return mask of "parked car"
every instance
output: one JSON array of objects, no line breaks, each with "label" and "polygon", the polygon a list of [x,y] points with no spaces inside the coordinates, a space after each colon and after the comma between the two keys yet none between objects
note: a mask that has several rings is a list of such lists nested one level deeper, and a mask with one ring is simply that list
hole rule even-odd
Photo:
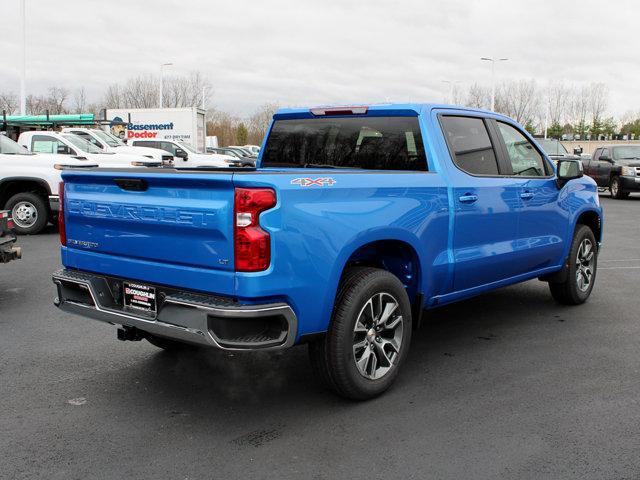
[{"label": "parked car", "polygon": [[248,150],[254,154],[256,156],[259,154],[260,150],[260,146],[254,145],[245,145],[241,148],[244,148]]},{"label": "parked car", "polygon": [[256,161],[255,157],[249,157],[244,155],[243,152],[232,148],[224,147],[207,147],[206,149],[207,153],[211,153],[232,156],[236,158],[241,162],[241,166],[246,167],[255,167]]},{"label": "parked car", "polygon": [[153,159],[162,166],[171,167],[174,165],[174,156],[168,152],[154,148],[130,146],[125,144],[121,139],[112,134],[99,129],[95,129],[75,127],[62,128],[62,133],[69,133],[74,134],[88,141],[93,144],[104,152],[124,153],[138,155]]},{"label": "parked car", "polygon": [[594,179],[599,187],[609,188],[612,197],[618,199],[627,198],[630,193],[640,191],[640,145],[606,145],[595,149],[591,158],[584,162],[586,175]]},{"label": "parked car", "polygon": [[15,226],[16,233],[23,234],[38,234],[49,222],[56,223],[59,206],[59,200],[58,191],[61,180],[61,169],[65,167],[97,167],[96,163],[90,161],[83,157],[65,156],[53,154],[34,154],[4,135],[0,135],[0,209],[8,210]]},{"label": "parked car", "polygon": [[181,142],[170,140],[134,140],[129,142],[135,146],[142,146],[161,149],[170,152],[175,158],[174,167],[179,168],[216,167],[224,168],[241,166],[241,162],[235,157],[228,155],[224,155],[205,153],[199,153],[189,145]]},{"label": "parked car", "polygon": [[154,167],[162,166],[162,163],[141,155],[126,153],[105,152],[93,144],[74,134],[68,133],[60,133],[52,131],[29,131],[21,133],[18,139],[18,143],[33,153],[44,153],[58,155],[64,155],[79,158],[84,158],[101,167],[131,167],[135,166]]},{"label": "parked car", "polygon": [[523,127],[503,115],[473,109],[411,104],[281,110],[276,113],[257,170],[178,171],[126,170],[111,172],[64,171],[63,227],[61,236],[63,269],[52,274],[57,288],[56,305],[64,311],[118,325],[120,340],[147,340],[160,348],[180,350],[188,344],[230,350],[281,349],[308,342],[312,365],[322,379],[339,394],[354,399],[367,399],[382,393],[393,383],[408,353],[413,328],[420,325],[422,311],[477,295],[500,287],[537,278],[548,282],[552,296],[560,303],[573,305],[585,302],[593,289],[602,233],[602,214],[595,182],[582,174],[580,161],[559,160],[557,169]]},{"label": "parked car", "polygon": [[21,247],[15,246],[16,238],[12,231],[13,229],[13,222],[10,217],[10,212],[5,210],[6,211],[0,210],[0,263],[7,263],[10,261],[21,258]]},{"label": "parked car", "polygon": [[257,158],[258,153],[255,153],[251,150],[244,147],[236,146],[230,146],[226,148],[229,148],[234,149],[240,152],[245,156]]},{"label": "parked car", "polygon": [[544,138],[535,139],[542,148],[547,155],[552,161],[556,162],[560,159],[568,159],[581,160],[581,156],[569,153],[559,140],[550,138],[544,139]]}]

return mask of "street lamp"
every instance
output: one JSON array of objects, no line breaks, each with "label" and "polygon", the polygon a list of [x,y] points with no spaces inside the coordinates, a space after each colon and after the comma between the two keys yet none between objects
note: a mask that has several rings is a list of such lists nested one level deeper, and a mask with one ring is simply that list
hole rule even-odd
[{"label": "street lamp", "polygon": [[20,91],[20,112],[22,116],[26,115],[26,8],[25,4],[26,0],[21,0],[20,8],[21,10],[22,36],[22,59],[21,68]]},{"label": "street lamp", "polygon": [[492,82],[491,105],[491,111],[495,111],[495,62],[508,61],[508,58],[502,58],[496,59],[488,57],[481,57],[481,60],[485,61],[489,61],[492,63],[491,84]]},{"label": "street lamp", "polygon": [[447,101],[449,104],[453,104],[453,89],[455,84],[461,83],[461,81],[457,80],[453,81],[447,80],[442,80],[442,83],[448,84],[449,86],[449,92]]},{"label": "street lamp", "polygon": [[164,67],[167,66],[171,66],[174,64],[170,63],[164,63],[160,65],[160,71],[159,92],[159,108],[163,108],[163,75]]}]

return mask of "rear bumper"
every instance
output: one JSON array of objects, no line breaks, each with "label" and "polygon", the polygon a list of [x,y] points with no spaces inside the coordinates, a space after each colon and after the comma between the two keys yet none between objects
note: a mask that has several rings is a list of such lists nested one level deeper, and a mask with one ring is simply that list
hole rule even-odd
[{"label": "rear bumper", "polygon": [[621,179],[622,187],[624,191],[640,191],[640,177],[622,176],[619,178]]},{"label": "rear bumper", "polygon": [[75,270],[62,269],[54,273],[52,279],[57,287],[58,295],[54,302],[57,307],[67,312],[113,324],[136,328],[151,334],[185,342],[227,350],[256,350],[288,348],[294,344],[297,332],[297,318],[291,307],[283,302],[258,305],[241,305],[227,298],[206,295],[156,286],[158,307],[156,314],[138,313],[122,306],[121,289],[122,280]]}]

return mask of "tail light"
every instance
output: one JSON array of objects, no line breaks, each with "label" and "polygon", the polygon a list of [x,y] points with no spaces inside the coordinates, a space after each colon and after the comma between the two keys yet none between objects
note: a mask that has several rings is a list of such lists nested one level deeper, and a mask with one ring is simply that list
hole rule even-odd
[{"label": "tail light", "polygon": [[259,220],[260,213],[276,205],[276,196],[274,190],[265,188],[236,188],[234,211],[235,215],[234,236],[235,258],[235,270],[243,272],[253,272],[266,270],[270,264],[270,235],[260,227]]},{"label": "tail light", "polygon": [[67,243],[66,238],[66,230],[64,208],[64,182],[60,182],[58,191],[59,193],[59,201],[58,224],[61,245],[66,246]]}]

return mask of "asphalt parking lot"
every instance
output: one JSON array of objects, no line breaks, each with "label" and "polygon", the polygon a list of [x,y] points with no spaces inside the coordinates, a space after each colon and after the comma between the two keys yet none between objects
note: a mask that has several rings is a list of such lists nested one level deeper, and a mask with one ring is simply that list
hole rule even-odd
[{"label": "asphalt parking lot", "polygon": [[640,195],[622,202],[601,197],[606,217],[605,247],[601,254],[595,290],[587,304],[576,308],[555,305],[545,284],[535,280],[428,313],[428,324],[414,335],[411,352],[398,382],[385,396],[363,404],[345,401],[326,391],[311,374],[305,346],[277,354],[234,355],[212,351],[173,356],[145,342],[118,342],[115,337],[115,327],[64,314],[53,307],[54,287],[49,276],[59,265],[57,233],[52,228],[47,234],[19,239],[25,259],[0,267],[0,477],[9,479],[142,478],[165,479],[240,478],[432,478],[631,479],[640,476],[640,301],[638,297],[640,274]]}]

